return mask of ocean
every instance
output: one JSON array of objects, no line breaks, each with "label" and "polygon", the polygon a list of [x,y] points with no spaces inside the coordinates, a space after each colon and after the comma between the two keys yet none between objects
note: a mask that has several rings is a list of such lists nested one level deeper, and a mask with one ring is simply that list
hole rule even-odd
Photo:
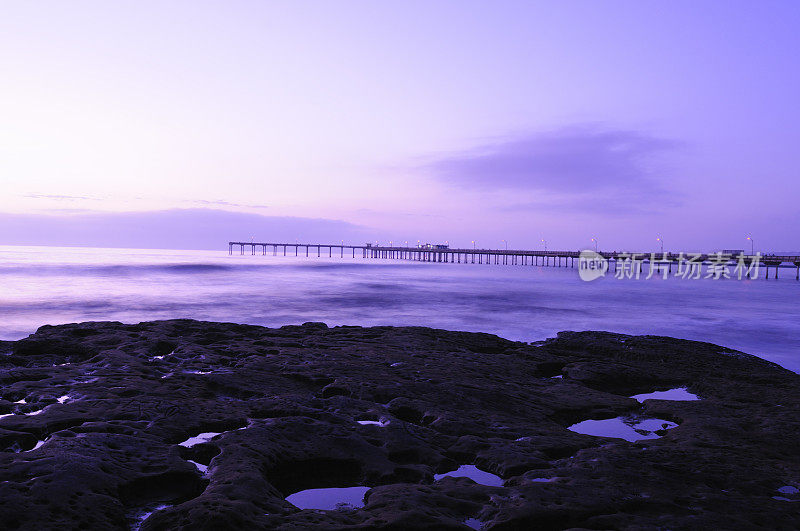
[{"label": "ocean", "polygon": [[581,281],[576,268],[560,267],[431,263],[340,257],[229,256],[227,251],[194,251],[0,246],[0,339],[13,340],[25,337],[42,325],[107,320],[134,323],[147,320],[181,318],[246,323],[273,327],[318,320],[333,325],[413,325],[496,334],[509,339],[532,342],[551,337],[561,330],[603,330],[632,334],[662,335],[711,342],[748,352],[800,373],[800,283],[794,279],[794,270],[783,270],[780,280],[759,278],[754,280],[618,279],[607,277],[591,282]]}]

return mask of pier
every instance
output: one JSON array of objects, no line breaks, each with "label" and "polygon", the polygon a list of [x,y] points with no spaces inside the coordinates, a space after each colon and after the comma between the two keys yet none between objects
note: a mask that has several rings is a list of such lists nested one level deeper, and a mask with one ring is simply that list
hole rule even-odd
[{"label": "pier", "polygon": [[[574,268],[582,251],[564,251],[451,248],[444,246],[407,247],[403,246],[356,245],[308,243],[244,242],[232,241],[228,243],[230,256],[237,250],[241,254],[306,257],[328,257],[399,260],[445,263],[557,267]],[[599,251],[596,253],[610,262],[615,272],[619,263],[636,255],[640,269],[643,263],[650,263],[652,257],[657,258],[653,265],[668,268],[668,273],[681,260],[687,261],[689,257],[695,258],[696,263],[707,264],[718,258],[716,253],[695,254],[627,252],[618,251],[608,252]],[[769,279],[771,269],[774,279],[778,279],[778,270],[782,268],[795,268],[795,279],[800,281],[800,255],[767,255],[759,255],[760,264],[765,270],[765,279]],[[730,256],[729,261],[734,262],[741,258],[746,264],[752,263],[756,256],[743,254]]]}]

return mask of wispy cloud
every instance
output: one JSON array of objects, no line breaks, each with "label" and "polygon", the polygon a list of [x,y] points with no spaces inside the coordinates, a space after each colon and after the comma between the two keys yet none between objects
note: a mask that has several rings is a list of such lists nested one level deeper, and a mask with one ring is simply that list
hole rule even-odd
[{"label": "wispy cloud", "polygon": [[264,209],[271,208],[267,205],[247,203],[243,203],[231,202],[223,200],[191,200],[186,202],[201,206],[214,207],[214,206],[231,207],[254,208],[260,209]]},{"label": "wispy cloud", "polygon": [[[388,215],[395,217],[410,218],[443,218],[447,217],[446,214],[434,212],[423,212],[395,211],[390,211]],[[383,210],[368,208],[360,208],[353,210],[356,214],[368,216],[386,216],[388,211]]]},{"label": "wispy cloud", "polygon": [[99,201],[101,198],[86,196],[60,195],[56,194],[48,194],[30,193],[23,196],[27,198],[40,199],[44,199],[62,201],[83,201],[81,200]]},{"label": "wispy cloud", "polygon": [[572,205],[576,208],[583,208],[587,202],[611,202],[616,205],[631,204],[633,209],[640,209],[642,205],[676,203],[679,197],[664,183],[669,179],[660,165],[661,156],[681,146],[680,142],[656,137],[641,131],[614,129],[597,125],[578,125],[552,131],[509,136],[469,150],[440,157],[427,165],[427,169],[441,182],[470,190],[506,192],[514,195],[514,204],[521,205],[542,206],[542,195],[561,203],[561,208]]},{"label": "wispy cloud", "polygon": [[[226,207],[231,208],[241,208],[264,209],[271,208],[267,205],[251,203],[241,203],[222,200],[187,200],[180,201],[184,204],[204,208]],[[101,201],[101,197],[96,197],[85,195],[67,195],[55,194],[29,193],[22,196],[27,198],[66,202],[87,201]],[[151,198],[139,196],[131,198],[135,200],[146,200]]]}]

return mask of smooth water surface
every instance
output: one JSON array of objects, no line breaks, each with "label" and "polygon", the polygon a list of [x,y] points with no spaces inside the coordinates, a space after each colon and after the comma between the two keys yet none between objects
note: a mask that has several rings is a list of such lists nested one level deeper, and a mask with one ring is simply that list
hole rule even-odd
[{"label": "smooth water surface", "polygon": [[185,251],[28,247],[0,247],[0,337],[19,340],[43,325],[94,320],[117,320],[128,323],[157,319],[186,318],[276,326],[322,320],[330,325],[420,325],[447,329],[490,332],[513,340],[538,341],[563,330],[605,330],[624,333],[665,335],[720,344],[768,359],[800,372],[800,284],[787,271],[780,280],[686,280],[677,278],[581,281],[575,268],[430,263],[355,258],[228,255],[226,251]]},{"label": "smooth water surface", "polygon": [[498,487],[503,486],[503,480],[498,476],[479,469],[473,465],[460,465],[457,470],[452,471],[441,474],[434,475],[434,479],[437,481],[445,477],[467,477],[479,484]]},{"label": "smooth water surface", "polygon": [[664,391],[658,391],[634,395],[630,397],[639,401],[640,402],[650,399],[668,400],[675,401],[695,401],[700,400],[700,397],[690,392],[685,388],[676,388]]},{"label": "smooth water surface", "polygon": [[652,418],[635,420],[623,417],[617,417],[612,419],[594,420],[587,420],[571,425],[567,429],[582,434],[601,437],[621,438],[631,442],[648,439],[655,439],[660,437],[655,431],[675,428],[678,424],[665,420]]},{"label": "smooth water surface", "polygon": [[292,494],[286,498],[287,501],[300,509],[312,509],[325,510],[348,509],[360,508],[364,506],[364,496],[371,487],[363,486],[355,486],[357,487],[329,488],[309,489]]},{"label": "smooth water surface", "polygon": [[203,432],[182,442],[178,443],[180,446],[189,447],[195,446],[195,445],[207,442],[224,432]]}]

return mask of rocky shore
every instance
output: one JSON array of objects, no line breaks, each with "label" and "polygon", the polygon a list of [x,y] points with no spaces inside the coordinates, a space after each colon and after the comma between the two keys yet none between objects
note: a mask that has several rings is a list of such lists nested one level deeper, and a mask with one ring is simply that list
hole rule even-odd
[{"label": "rocky shore", "polygon": [[[0,526],[4,529],[495,529],[798,529],[800,518],[800,376],[761,359],[715,345],[653,336],[629,336],[599,332],[562,332],[557,338],[528,345],[488,335],[413,327],[328,327],[320,322],[274,329],[225,323],[172,320],[129,325],[107,322],[44,327],[25,340],[0,343]],[[333,510],[299,509],[285,498],[308,489],[364,486],[364,506],[345,505]],[[568,428],[584,420],[612,419],[660,419],[662,427],[639,429],[643,439],[635,441],[582,434]],[[442,474],[468,464],[499,478],[497,486]],[[633,399],[633,395],[683,387],[701,400]]]}]

